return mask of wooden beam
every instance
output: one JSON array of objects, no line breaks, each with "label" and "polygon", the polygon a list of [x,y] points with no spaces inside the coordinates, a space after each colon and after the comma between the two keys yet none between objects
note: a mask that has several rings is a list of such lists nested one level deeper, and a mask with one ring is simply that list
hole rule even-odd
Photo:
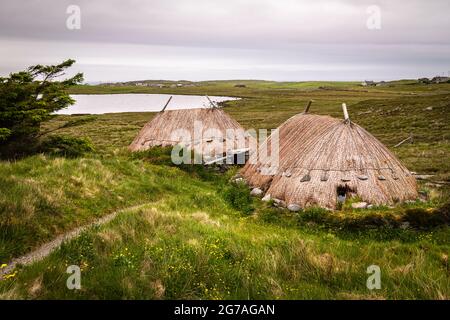
[{"label": "wooden beam", "polygon": [[170,97],[161,111],[162,112],[164,112],[167,107],[169,104],[173,96],[170,96]]},{"label": "wooden beam", "polygon": [[208,95],[206,95],[206,96],[213,108],[218,108],[218,106],[210,99]]},{"label": "wooden beam", "polygon": [[311,105],[314,101],[315,100],[312,100],[308,101],[308,102],[304,110],[303,114],[307,114],[311,106]]},{"label": "wooden beam", "polygon": [[350,120],[347,108],[346,103],[343,103],[342,106],[343,111],[344,115],[344,118],[345,122],[350,122]]},{"label": "wooden beam", "polygon": [[412,140],[410,141],[412,141],[413,137],[411,133],[410,136],[407,138],[403,140],[393,147],[396,148],[400,146],[408,141]]}]

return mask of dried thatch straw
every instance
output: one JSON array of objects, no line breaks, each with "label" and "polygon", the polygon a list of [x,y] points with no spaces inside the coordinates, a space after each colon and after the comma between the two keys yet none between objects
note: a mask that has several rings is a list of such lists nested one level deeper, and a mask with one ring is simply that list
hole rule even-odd
[{"label": "dried thatch straw", "polygon": [[[364,201],[375,205],[390,204],[418,198],[415,178],[410,173],[390,151],[373,136],[361,127],[347,119],[343,121],[327,116],[309,115],[305,113],[294,116],[278,127],[279,141],[279,165],[275,169],[274,175],[265,175],[261,173],[271,165],[267,159],[260,160],[255,164],[247,163],[241,172],[243,176],[251,186],[263,189],[274,198],[284,200],[287,205],[294,204],[306,207],[315,205],[332,209],[336,208],[338,201],[338,194],[343,193],[348,196],[358,196]],[[270,152],[271,144],[271,136],[259,147],[259,151],[266,146]]]},{"label": "dried thatch straw", "polygon": [[232,150],[249,147],[249,141],[253,138],[245,132],[238,122],[233,119],[221,109],[217,107],[211,108],[206,108],[175,110],[171,110],[158,113],[153,119],[144,126],[129,147],[130,151],[142,151],[157,146],[173,146],[181,143],[201,154],[213,156],[222,156],[228,149]]}]

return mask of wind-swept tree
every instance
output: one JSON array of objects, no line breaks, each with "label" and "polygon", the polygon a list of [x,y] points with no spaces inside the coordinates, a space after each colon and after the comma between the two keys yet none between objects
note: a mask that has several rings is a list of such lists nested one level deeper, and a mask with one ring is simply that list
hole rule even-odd
[{"label": "wind-swept tree", "polygon": [[52,65],[48,66],[40,65],[31,66],[25,71],[10,74],[9,77],[0,77],[0,156],[5,157],[12,157],[27,153],[27,151],[33,148],[39,136],[40,128],[41,123],[50,119],[56,111],[63,109],[74,103],[74,101],[67,92],[66,89],[83,81],[83,73],[78,73],[72,77],[67,79],[59,80],[65,73],[66,69],[72,66],[76,60],[69,59],[57,65]]}]

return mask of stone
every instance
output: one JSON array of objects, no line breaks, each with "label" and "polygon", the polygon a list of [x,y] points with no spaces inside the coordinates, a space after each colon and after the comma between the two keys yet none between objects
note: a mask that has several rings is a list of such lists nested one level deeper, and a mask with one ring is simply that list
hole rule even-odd
[{"label": "stone", "polygon": [[353,203],[352,206],[353,209],[366,209],[368,205],[368,203],[366,202],[360,202],[356,203]]},{"label": "stone", "polygon": [[432,111],[433,109],[433,107],[428,107],[424,110],[428,111]]},{"label": "stone", "polygon": [[271,195],[270,194],[266,194],[262,199],[262,201],[267,202],[269,202],[271,199]]},{"label": "stone", "polygon": [[290,176],[291,178],[292,174],[290,171],[287,171],[283,173],[284,176],[289,178]]},{"label": "stone", "polygon": [[372,209],[374,206],[375,205],[369,204],[367,207],[367,209]]},{"label": "stone", "polygon": [[408,222],[403,222],[400,226],[401,229],[408,229],[410,227],[410,223]]},{"label": "stone", "polygon": [[416,179],[419,180],[429,180],[431,178],[435,176],[433,175],[415,175]]},{"label": "stone", "polygon": [[286,203],[282,200],[274,198],[273,200],[273,204],[274,206],[279,208],[282,207],[280,208],[286,207]]},{"label": "stone", "polygon": [[425,185],[432,188],[441,188],[443,185],[444,184],[434,183],[427,182]]},{"label": "stone", "polygon": [[288,208],[288,210],[293,212],[297,212],[301,210],[301,207],[297,204],[289,204],[287,208]]},{"label": "stone", "polygon": [[251,190],[250,194],[253,196],[260,196],[264,193],[263,192],[260,188],[255,188]]},{"label": "stone", "polygon": [[233,182],[243,181],[244,180],[242,176],[239,174],[237,174],[233,176],[230,180]]}]

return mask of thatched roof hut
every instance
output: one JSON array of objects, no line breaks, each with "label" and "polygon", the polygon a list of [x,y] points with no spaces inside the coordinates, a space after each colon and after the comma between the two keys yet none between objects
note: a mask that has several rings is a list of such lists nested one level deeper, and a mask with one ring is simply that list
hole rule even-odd
[{"label": "thatched roof hut", "polygon": [[[241,172],[243,176],[251,186],[260,188],[273,198],[282,200],[288,205],[297,205],[301,207],[318,206],[333,209],[337,207],[339,200],[349,196],[358,196],[364,201],[374,205],[391,204],[417,198],[416,182],[414,177],[384,145],[368,132],[358,125],[350,121],[345,107],[346,118],[344,121],[327,116],[311,115],[305,113],[296,115],[285,122],[278,128],[279,142],[279,164],[271,176],[263,174],[265,168],[269,166],[269,162],[259,161],[255,164],[247,163]],[[266,147],[270,151],[271,141],[270,136],[260,148]]]},{"label": "thatched roof hut", "polygon": [[157,146],[174,146],[178,144],[182,144],[202,155],[213,158],[223,156],[227,151],[239,149],[248,148],[250,143],[253,138],[245,132],[238,122],[231,117],[212,102],[212,108],[205,108],[174,110],[164,110],[160,112],[150,121],[144,126],[129,147],[130,151],[142,151]]}]

